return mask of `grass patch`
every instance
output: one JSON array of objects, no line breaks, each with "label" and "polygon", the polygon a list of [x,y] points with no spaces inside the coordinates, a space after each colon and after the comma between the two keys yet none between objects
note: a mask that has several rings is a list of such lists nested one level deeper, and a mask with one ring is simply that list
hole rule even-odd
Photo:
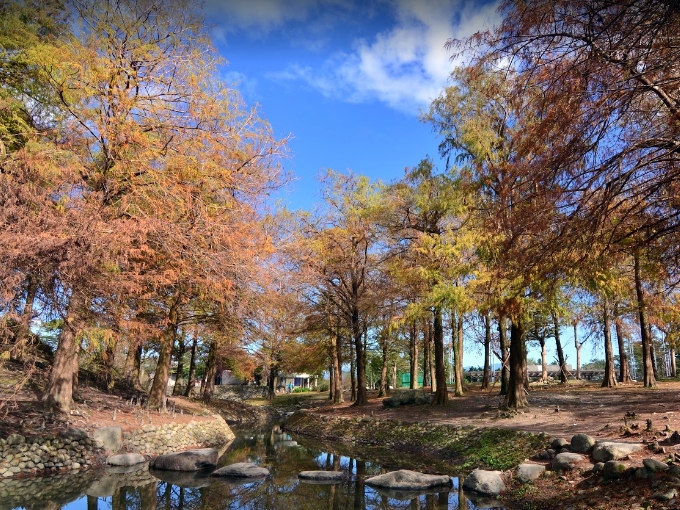
[{"label": "grass patch", "polygon": [[540,435],[528,434],[516,431],[503,429],[478,429],[468,436],[461,439],[456,447],[456,451],[464,461],[462,468],[464,472],[476,468],[482,468],[494,470],[508,470],[522,463],[528,456],[544,447],[546,439]]},{"label": "grass patch", "polygon": [[260,398],[247,400],[246,403],[257,406],[270,406],[279,409],[283,409],[308,406],[315,401],[327,401],[328,397],[326,393],[312,392],[305,392],[301,393],[288,393],[276,395],[272,401],[265,398]]}]

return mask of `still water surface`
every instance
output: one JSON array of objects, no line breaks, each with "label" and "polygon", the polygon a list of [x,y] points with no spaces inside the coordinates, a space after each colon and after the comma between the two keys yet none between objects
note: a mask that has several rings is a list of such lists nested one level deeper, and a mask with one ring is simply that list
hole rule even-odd
[{"label": "still water surface", "polygon": [[[215,510],[245,509],[249,510],[390,509],[428,510],[497,508],[497,502],[475,498],[473,494],[463,493],[457,478],[453,478],[453,486],[446,491],[410,493],[386,491],[365,486],[364,480],[371,476],[396,469],[422,469],[417,459],[398,453],[378,461],[363,449],[343,446],[340,453],[332,445],[315,443],[302,439],[296,440],[287,434],[277,434],[270,429],[253,433],[241,433],[220,459],[220,466],[238,462],[252,462],[270,468],[271,476],[255,481],[226,480],[209,476],[210,472],[186,473],[141,469],[125,473],[123,469],[79,473],[27,481],[11,481],[9,485],[0,484],[0,510]],[[305,470],[341,470],[347,474],[346,480],[335,484],[317,484],[300,481],[297,473]]]}]

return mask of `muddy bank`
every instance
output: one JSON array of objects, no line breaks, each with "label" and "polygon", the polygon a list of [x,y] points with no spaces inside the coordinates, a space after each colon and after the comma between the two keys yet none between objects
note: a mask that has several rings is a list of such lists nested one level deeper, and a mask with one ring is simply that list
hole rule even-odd
[{"label": "muddy bank", "polygon": [[499,470],[511,469],[539,452],[546,443],[547,435],[540,433],[532,433],[503,429],[483,428],[426,422],[414,423],[390,419],[334,417],[307,412],[297,412],[284,422],[283,428],[294,433],[323,440],[389,449],[394,452],[416,453],[434,463],[447,463],[454,467],[456,472],[463,474],[477,468]]}]

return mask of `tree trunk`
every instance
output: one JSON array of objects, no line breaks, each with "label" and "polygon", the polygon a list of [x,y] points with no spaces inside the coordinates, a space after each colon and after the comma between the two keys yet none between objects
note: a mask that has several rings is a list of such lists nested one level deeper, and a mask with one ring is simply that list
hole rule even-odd
[{"label": "tree trunk", "polygon": [[567,380],[566,359],[565,361],[564,353],[561,342],[559,321],[556,313],[553,311],[551,312],[553,323],[554,335],[558,357],[558,361],[560,366],[560,382],[564,384]]},{"label": "tree trunk", "polygon": [[634,273],[639,320],[642,346],[643,368],[643,377],[644,387],[656,387],[656,381],[653,370],[651,350],[651,340],[648,334],[646,311],[646,306],[640,271],[640,259],[639,250],[636,249],[634,253]]},{"label": "tree trunk", "polygon": [[452,340],[454,359],[455,394],[455,396],[462,396],[464,391],[463,386],[463,340],[463,318],[462,314],[454,312],[452,315],[452,320],[456,325],[452,324]]},{"label": "tree trunk", "polygon": [[350,402],[356,402],[357,398],[356,373],[356,366],[355,353],[356,349],[354,344],[350,344]]},{"label": "tree trunk", "polygon": [[525,392],[525,387],[524,382],[526,370],[526,347],[524,337],[525,332],[523,324],[520,318],[516,317],[511,320],[510,348],[509,359],[509,375],[508,390],[504,402],[504,406],[509,409],[517,409],[527,407],[528,403]]},{"label": "tree trunk", "polygon": [[502,365],[501,370],[501,384],[500,395],[507,395],[510,380],[509,357],[509,345],[507,336],[506,317],[504,314],[499,314],[499,323],[498,325],[500,346],[502,359],[501,360]]},{"label": "tree trunk", "polygon": [[332,396],[333,404],[339,404],[344,402],[342,387],[342,369],[341,348],[342,340],[338,327],[337,331],[331,338],[331,344],[332,352],[331,354],[333,370],[333,385],[332,383],[333,392]]},{"label": "tree trunk", "polygon": [[14,344],[10,351],[10,360],[20,360],[24,357],[24,350],[30,342],[31,335],[30,326],[33,316],[33,312],[35,300],[38,288],[38,281],[30,273],[27,277],[26,292],[26,298],[24,307],[19,317],[19,321],[14,340]]},{"label": "tree trunk", "polygon": [[141,367],[141,359],[143,352],[142,342],[137,340],[136,344],[129,344],[128,351],[124,367],[124,377],[128,385],[139,391],[143,391],[143,389],[140,381]]},{"label": "tree trunk", "polygon": [[677,378],[677,371],[675,346],[672,344],[669,345],[670,366],[671,372],[670,377],[675,378]]},{"label": "tree trunk", "polygon": [[656,347],[652,330],[651,322],[647,324],[648,330],[648,335],[650,343],[650,350],[653,373],[655,381],[658,381],[659,377],[658,376],[658,370],[656,352]]},{"label": "tree trunk", "polygon": [[573,322],[574,340],[576,352],[576,379],[579,380],[581,379],[581,349],[584,343],[579,343],[578,340],[577,330],[578,328],[578,322]]},{"label": "tree trunk", "polygon": [[85,302],[74,290],[66,314],[63,327],[60,333],[58,344],[46,390],[42,397],[42,401],[45,405],[58,411],[65,413],[69,411],[73,403],[73,384],[78,372],[79,322],[77,318]]},{"label": "tree trunk", "polygon": [[490,384],[490,359],[491,337],[491,320],[488,311],[484,316],[485,335],[484,346],[484,357],[485,355],[483,378],[482,382],[481,389],[488,389]]},{"label": "tree trunk", "polygon": [[189,370],[187,385],[184,392],[185,398],[190,396],[194,386],[193,382],[195,378],[196,370],[196,359],[197,341],[198,337],[196,328],[195,327],[193,337],[190,357]]},{"label": "tree trunk", "polygon": [[448,402],[448,395],[445,372],[444,347],[444,340],[442,318],[442,313],[439,307],[434,307],[433,333],[434,347],[435,381],[436,387],[433,405],[446,405]]},{"label": "tree trunk", "polygon": [[614,365],[612,341],[611,340],[611,330],[609,312],[609,305],[608,300],[604,295],[602,299],[603,309],[603,327],[605,350],[605,371],[601,387],[614,387],[617,383]]},{"label": "tree trunk", "polygon": [[168,324],[162,336],[158,361],[154,377],[147,404],[148,408],[162,411],[166,411],[166,395],[170,369],[172,351],[177,332],[179,317],[180,296],[176,295],[168,312]]},{"label": "tree trunk", "polygon": [[270,372],[268,383],[268,399],[273,400],[275,396],[276,388],[276,381],[278,374],[278,361],[270,361],[269,373]]},{"label": "tree trunk", "polygon": [[214,393],[216,375],[218,362],[217,357],[217,345],[215,341],[210,342],[209,352],[206,363],[205,374],[205,381],[202,396],[203,402],[208,403],[212,400]]},{"label": "tree trunk", "polygon": [[424,375],[423,386],[432,386],[431,379],[430,365],[431,359],[430,353],[431,337],[431,325],[430,320],[426,318],[423,322],[424,323],[423,338],[423,373]]},{"label": "tree trunk", "polygon": [[177,344],[177,367],[175,375],[175,383],[172,394],[173,396],[177,396],[182,394],[181,390],[182,388],[181,382],[184,368],[183,364],[183,360],[186,350],[184,333],[182,332],[179,336]]},{"label": "tree trunk", "polygon": [[541,334],[539,338],[539,342],[541,347],[541,369],[542,367],[541,376],[541,383],[548,383],[547,362],[547,351],[545,338],[545,334]]},{"label": "tree trunk", "polygon": [[352,331],[353,335],[356,359],[356,397],[353,406],[363,406],[367,404],[366,378],[365,375],[365,360],[363,339],[362,330],[359,318],[359,313],[358,308],[354,305],[352,312]]},{"label": "tree trunk", "polygon": [[623,332],[622,323],[619,311],[619,303],[614,303],[614,320],[615,332],[617,339],[620,366],[619,369],[619,382],[630,382],[631,379],[628,356],[626,346],[625,338]]},{"label": "tree trunk", "polygon": [[415,321],[411,323],[409,330],[410,361],[410,389],[418,389],[418,347],[416,325]]},{"label": "tree trunk", "polygon": [[388,359],[388,348],[386,340],[382,347],[382,360],[380,382],[380,387],[378,397],[382,397],[386,396],[387,388],[388,384],[387,383]]}]

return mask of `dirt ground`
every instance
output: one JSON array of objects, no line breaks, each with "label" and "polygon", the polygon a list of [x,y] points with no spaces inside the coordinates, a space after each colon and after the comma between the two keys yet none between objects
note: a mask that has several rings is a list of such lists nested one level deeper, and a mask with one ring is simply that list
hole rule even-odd
[{"label": "dirt ground", "polygon": [[[147,424],[161,425],[167,423],[188,423],[193,420],[209,420],[211,415],[200,403],[181,397],[171,397],[169,403],[169,412],[162,413],[146,410],[129,394],[118,392],[110,393],[97,388],[81,380],[78,398],[68,415],[56,415],[44,411],[40,403],[41,389],[34,381],[46,380],[46,374],[33,372],[29,380],[17,390],[19,384],[26,376],[23,366],[17,363],[0,363],[0,437],[5,437],[11,433],[18,433],[28,437],[40,435],[56,435],[67,428],[76,427],[91,431],[99,427],[119,425],[125,432]],[[35,366],[29,369],[35,371]]]},{"label": "dirt ground", "polygon": [[335,406],[320,407],[318,412],[346,416],[370,416],[397,419],[409,422],[426,421],[459,425],[473,425],[484,427],[505,428],[535,432],[544,432],[550,435],[569,438],[576,433],[585,433],[600,439],[621,437],[620,427],[638,423],[639,429],[631,429],[634,435],[646,426],[646,420],[651,418],[654,429],[680,430],[680,382],[659,382],[657,389],[644,389],[641,383],[622,384],[614,388],[601,388],[598,383],[572,381],[566,386],[556,384],[545,386],[533,385],[528,395],[529,407],[517,413],[504,413],[499,408],[503,398],[498,395],[498,388],[480,390],[478,386],[469,386],[463,397],[455,397],[450,393],[449,405],[443,407],[425,406],[409,406],[386,409],[374,391],[369,393],[369,404],[364,407],[352,407],[350,402]]}]

